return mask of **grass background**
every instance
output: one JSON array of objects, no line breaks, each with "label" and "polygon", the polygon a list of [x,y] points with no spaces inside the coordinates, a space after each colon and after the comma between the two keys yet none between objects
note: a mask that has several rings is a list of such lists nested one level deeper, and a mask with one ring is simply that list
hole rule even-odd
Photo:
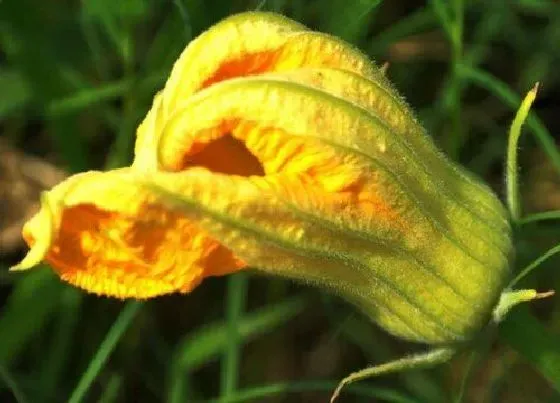
[{"label": "grass background", "polygon": [[[431,1],[319,0],[1,0],[0,5],[0,139],[24,154],[59,167],[68,173],[128,165],[131,159],[135,128],[148,109],[155,91],[162,87],[176,56],[193,37],[220,19],[235,12],[256,9],[282,12],[316,29],[337,35],[357,45],[380,63],[390,62],[388,73],[443,149],[489,183],[503,196],[503,168],[508,126],[524,93],[538,80],[542,86],[521,142],[522,193],[525,212],[560,210],[560,156],[554,135],[560,128],[560,45],[560,4],[553,0],[435,0]],[[324,402],[340,377],[373,362],[380,362],[420,348],[389,337],[340,300],[292,283],[240,274],[226,279],[210,279],[188,296],[169,296],[141,303],[93,297],[60,283],[47,267],[21,274],[9,274],[6,269],[23,255],[22,246],[0,254],[0,402],[232,402],[236,401]],[[362,383],[343,394],[342,402],[560,402],[560,298],[554,297],[516,310],[484,346],[434,370],[410,372]],[[516,270],[520,270],[560,241],[559,221],[539,220],[521,225],[516,232]],[[553,255],[523,281],[523,286],[560,290],[559,257]],[[0,224],[6,225],[17,211],[0,204]],[[3,181],[6,198],[17,190]]]}]

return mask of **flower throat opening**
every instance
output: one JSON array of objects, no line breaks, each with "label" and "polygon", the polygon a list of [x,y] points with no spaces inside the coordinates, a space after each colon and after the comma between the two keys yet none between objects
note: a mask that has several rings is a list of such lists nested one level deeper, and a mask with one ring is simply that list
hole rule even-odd
[{"label": "flower throat opening", "polygon": [[203,167],[213,172],[241,176],[265,176],[264,168],[261,163],[247,148],[243,142],[227,134],[205,145],[203,149],[196,153],[191,155],[186,155],[183,161],[183,169],[190,167]]}]

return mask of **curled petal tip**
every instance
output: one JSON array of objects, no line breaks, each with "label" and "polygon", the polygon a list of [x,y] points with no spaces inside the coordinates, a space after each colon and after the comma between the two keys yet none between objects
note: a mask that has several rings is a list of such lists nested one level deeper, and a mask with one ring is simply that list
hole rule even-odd
[{"label": "curled petal tip", "polygon": [[46,256],[52,244],[53,240],[54,226],[55,222],[53,205],[47,193],[43,192],[41,196],[41,207],[39,212],[25,225],[23,230],[24,236],[28,242],[33,245],[22,261],[8,270],[12,271],[22,271],[27,270],[39,264]]}]

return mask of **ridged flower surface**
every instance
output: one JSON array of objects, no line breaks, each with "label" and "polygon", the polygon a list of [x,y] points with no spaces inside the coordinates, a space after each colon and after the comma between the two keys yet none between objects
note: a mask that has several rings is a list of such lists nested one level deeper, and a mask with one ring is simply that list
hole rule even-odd
[{"label": "ridged flower surface", "polygon": [[64,280],[92,292],[124,298],[146,298],[173,292],[189,292],[207,276],[225,275],[248,267],[324,287],[348,299],[390,333],[415,341],[446,344],[470,339],[488,320],[509,275],[511,248],[510,230],[505,209],[488,188],[441,154],[381,70],[356,49],[337,38],[311,31],[287,18],[265,13],[243,13],[220,22],[191,42],[177,61],[163,90],[158,93],[138,132],[133,165],[109,172],[88,172],[73,176],[44,195],[41,211],[25,226],[24,237],[33,248],[18,268],[27,268],[45,259]]}]

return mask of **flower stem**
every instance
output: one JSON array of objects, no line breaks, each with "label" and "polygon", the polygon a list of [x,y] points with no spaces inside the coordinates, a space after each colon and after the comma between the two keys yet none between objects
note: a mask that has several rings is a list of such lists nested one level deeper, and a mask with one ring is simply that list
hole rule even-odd
[{"label": "flower stem", "polygon": [[527,117],[531,106],[535,99],[538,89],[538,82],[534,87],[527,93],[520,106],[511,125],[509,133],[507,153],[506,168],[507,205],[513,222],[518,223],[521,217],[521,212],[518,177],[518,142],[521,132],[521,128]]}]

